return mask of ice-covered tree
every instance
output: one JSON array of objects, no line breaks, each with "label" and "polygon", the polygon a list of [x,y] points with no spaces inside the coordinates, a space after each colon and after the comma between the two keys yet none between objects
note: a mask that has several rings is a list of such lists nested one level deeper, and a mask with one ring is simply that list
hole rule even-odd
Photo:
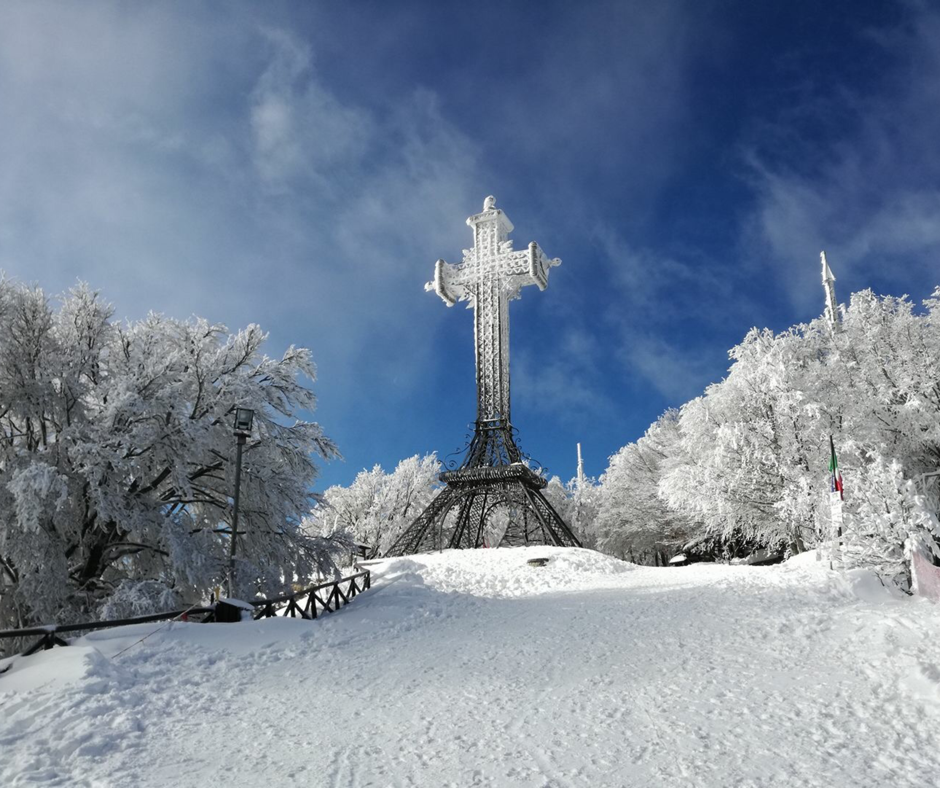
[{"label": "ice-covered tree", "polygon": [[926,313],[917,314],[908,298],[876,297],[870,290],[854,294],[846,314],[844,336],[838,336],[832,365],[845,391],[838,422],[845,437],[846,496],[845,556],[849,565],[869,566],[905,590],[910,586],[909,564],[903,550],[910,539],[937,549],[939,500],[917,486],[926,478],[935,478],[940,464],[940,386],[936,371],[940,362],[940,288],[925,303]]},{"label": "ice-covered tree", "polygon": [[0,626],[130,612],[204,598],[223,576],[229,540],[234,468],[233,407],[255,409],[254,431],[245,449],[241,492],[238,576],[243,594],[274,590],[332,568],[328,541],[307,535],[298,525],[311,504],[311,485],[318,471],[314,457],[331,458],[338,452],[317,424],[295,419],[297,412],[314,410],[315,397],[301,379],[315,376],[308,350],[290,347],[279,360],[261,354],[265,334],[255,325],[234,333],[200,319],[181,321],[153,314],[138,323],[113,323],[111,308],[84,284],[64,295],[56,309],[39,289],[0,279],[0,573],[3,581]]},{"label": "ice-covered tree", "polygon": [[940,460],[940,289],[917,311],[907,298],[879,297],[867,290],[853,295],[838,332],[823,318],[778,334],[754,329],[730,353],[732,364],[727,377],[684,406],[663,436],[672,436],[652,455],[648,450],[653,431],[616,454],[602,479],[599,546],[618,555],[643,541],[635,523],[646,524],[649,545],[668,538],[670,517],[683,517],[690,535],[710,540],[730,553],[767,545],[798,551],[831,538],[828,487],[829,436],[833,435],[847,489],[844,511],[847,558],[856,565],[870,566],[905,588],[903,545],[913,535],[932,544],[940,500],[914,491],[918,479],[936,478]]},{"label": "ice-covered tree", "polygon": [[799,552],[812,537],[811,528],[819,500],[812,487],[813,478],[824,478],[812,464],[829,432],[819,429],[819,405],[806,393],[813,380],[807,374],[816,344],[816,331],[798,328],[775,337],[770,331],[751,330],[742,344],[730,351],[733,364],[727,377],[681,409],[679,428],[682,449],[680,461],[672,463],[661,483],[661,492],[671,507],[703,523],[706,533],[729,542],[735,540],[752,544],[785,545]]},{"label": "ice-covered tree", "polygon": [[393,472],[387,473],[378,465],[360,472],[348,487],[334,486],[327,489],[321,502],[311,514],[306,525],[308,531],[326,536],[349,539],[367,548],[369,557],[384,554],[405,529],[425,508],[436,491],[441,465],[434,453],[420,457],[416,455],[401,461]]},{"label": "ice-covered tree", "polygon": [[880,456],[873,456],[860,471],[857,481],[864,493],[857,496],[846,516],[843,556],[846,566],[872,568],[885,580],[904,590],[911,588],[910,558],[909,551],[912,541],[934,545],[934,537],[940,536],[936,512],[930,510],[922,496],[918,494],[913,480],[905,477],[901,463],[897,460],[887,460]]},{"label": "ice-covered tree", "polygon": [[639,563],[662,563],[693,535],[693,525],[686,516],[669,507],[659,490],[665,461],[671,457],[676,460],[679,449],[678,411],[667,411],[639,440],[624,447],[612,457],[608,468],[601,478],[596,524],[597,549]]},{"label": "ice-covered tree", "polygon": [[558,476],[552,476],[542,493],[552,506],[572,529],[584,547],[591,548],[596,547],[596,517],[600,491],[596,480],[591,477],[574,477],[564,484]]}]

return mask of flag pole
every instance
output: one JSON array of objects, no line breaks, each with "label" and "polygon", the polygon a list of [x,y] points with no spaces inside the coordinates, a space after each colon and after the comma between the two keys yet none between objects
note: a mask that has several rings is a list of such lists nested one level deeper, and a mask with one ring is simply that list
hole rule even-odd
[{"label": "flag pole", "polygon": [[[844,497],[844,490],[835,450],[833,437],[830,433],[830,461],[829,465],[830,475],[830,510],[831,524],[830,537],[831,541],[830,556],[830,569],[834,568],[834,563],[838,562],[840,569],[844,564],[842,554],[843,532],[843,515],[842,508]],[[831,537],[834,530],[835,538]]]}]

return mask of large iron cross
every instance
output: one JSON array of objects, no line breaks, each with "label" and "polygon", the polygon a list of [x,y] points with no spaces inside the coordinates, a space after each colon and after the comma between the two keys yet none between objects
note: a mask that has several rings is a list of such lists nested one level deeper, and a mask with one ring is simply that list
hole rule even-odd
[{"label": "large iron cross", "polygon": [[561,263],[560,259],[548,259],[534,241],[523,251],[514,251],[508,236],[514,227],[503,211],[495,207],[495,197],[486,197],[483,212],[467,218],[467,223],[474,231],[474,247],[463,251],[463,261],[456,265],[437,260],[433,281],[426,284],[425,289],[435,291],[449,307],[460,301],[468,301],[468,307],[475,310],[474,317],[478,423],[492,422],[505,427],[510,421],[509,346],[509,320],[508,301],[518,298],[522,286],[536,284],[542,290],[546,288],[550,268]]}]

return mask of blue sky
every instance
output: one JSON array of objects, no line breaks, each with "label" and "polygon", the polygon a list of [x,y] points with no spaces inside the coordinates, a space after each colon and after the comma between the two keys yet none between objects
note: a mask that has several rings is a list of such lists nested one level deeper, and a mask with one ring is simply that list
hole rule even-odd
[{"label": "blue sky", "polygon": [[754,325],[781,330],[823,311],[817,253],[826,249],[841,299],[864,287],[921,300],[940,282],[940,9],[924,2],[548,2],[44,3],[7,1],[0,6],[0,270],[57,294],[81,278],[102,291],[121,317],[136,319],[153,310],[179,317],[197,314],[236,328],[255,321],[270,332],[271,355],[293,343],[311,348],[319,370],[317,419],[347,457],[325,468],[317,486],[349,482],[362,467],[436,450],[443,456],[459,447],[475,412],[471,314],[422,290],[439,256],[455,263],[471,238],[464,221],[492,193],[514,223],[517,248],[535,239],[549,255],[563,258],[544,293],[529,287],[512,307],[513,414],[523,449],[566,480],[575,471],[575,443],[582,442],[588,474],[601,474],[611,453],[635,438],[667,407],[680,405],[727,372],[727,351]]}]

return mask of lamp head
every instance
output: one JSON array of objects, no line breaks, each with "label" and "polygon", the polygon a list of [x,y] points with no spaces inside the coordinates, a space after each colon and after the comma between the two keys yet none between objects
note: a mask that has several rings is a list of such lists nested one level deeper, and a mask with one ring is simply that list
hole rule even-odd
[{"label": "lamp head", "polygon": [[235,413],[234,430],[234,434],[248,436],[251,432],[253,422],[254,412],[252,409],[244,408],[236,408]]}]

